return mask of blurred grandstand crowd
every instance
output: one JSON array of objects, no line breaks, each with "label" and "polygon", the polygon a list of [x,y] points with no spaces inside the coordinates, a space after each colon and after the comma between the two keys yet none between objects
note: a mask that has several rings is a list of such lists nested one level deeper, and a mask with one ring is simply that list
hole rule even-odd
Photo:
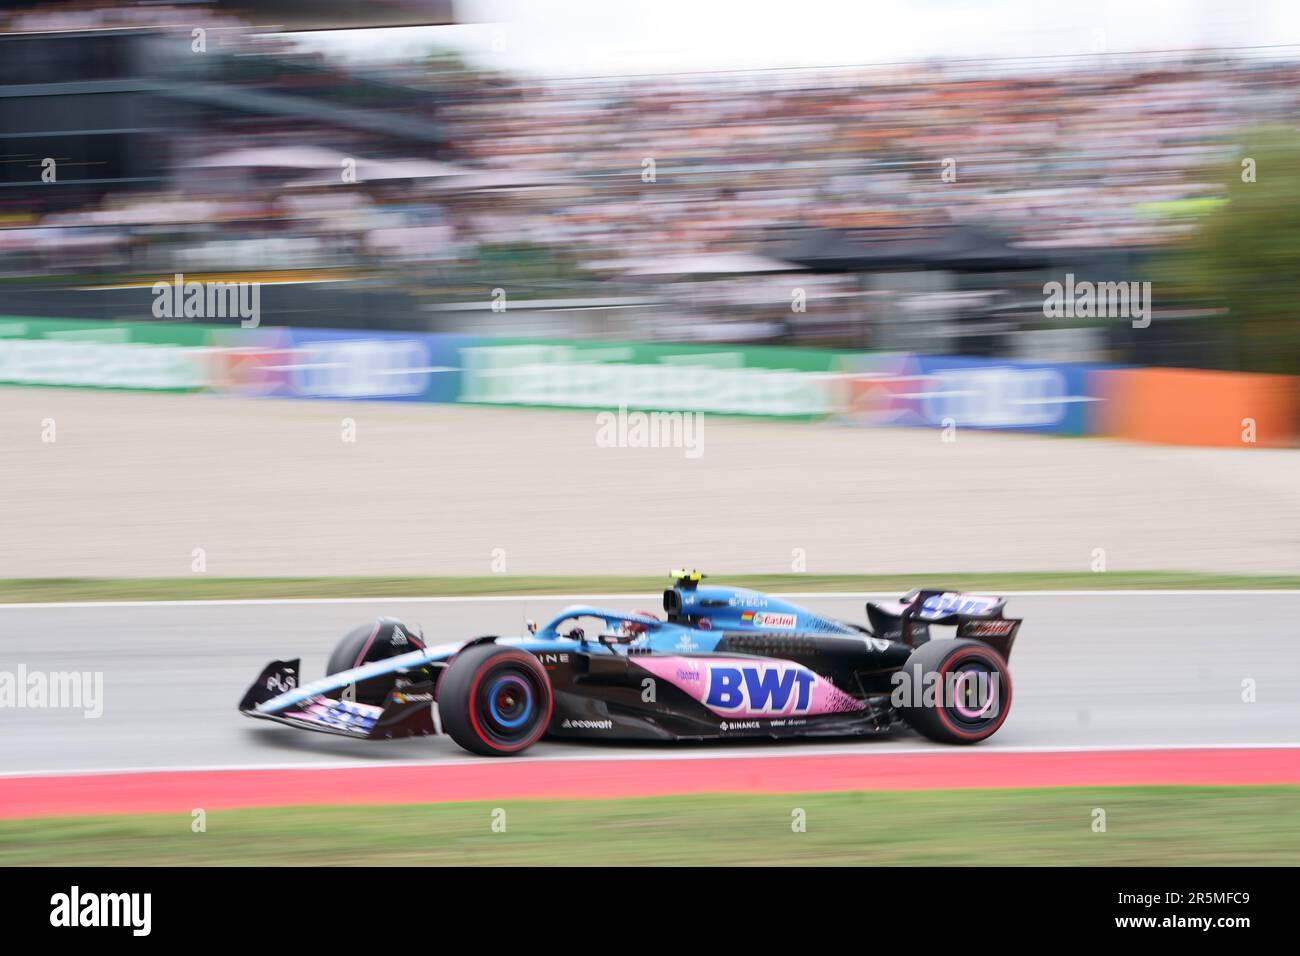
[{"label": "blurred grandstand crowd", "polygon": [[[0,208],[0,275],[67,284],[186,273],[279,272],[281,281],[328,278],[402,290],[418,298],[430,328],[486,305],[495,287],[551,316],[550,330],[612,316],[633,316],[619,328],[641,335],[734,338],[840,338],[890,285],[864,273],[921,271],[904,256],[872,271],[869,251],[878,240],[916,239],[967,226],[995,236],[1026,262],[922,284],[918,292],[957,312],[1034,296],[1045,262],[1100,263],[1122,250],[1142,254],[1177,240],[1222,196],[1222,170],[1235,167],[1239,131],[1297,120],[1300,68],[1291,63],[1201,54],[1154,60],[1101,55],[1026,64],[887,66],[787,71],[567,79],[527,78],[473,70],[454,56],[432,53],[424,61],[359,65],[326,58],[287,36],[189,7],[77,5],[15,13],[4,33],[124,30],[110,41],[150,43],[132,65],[167,91],[155,143],[163,158],[154,174],[42,192],[34,153],[27,188],[5,190]],[[814,231],[856,242],[865,250],[863,268],[803,261],[789,251]],[[824,305],[812,320],[789,314],[793,285]],[[203,55],[192,51],[194,27],[207,30]],[[21,83],[12,62],[2,82]]]}]

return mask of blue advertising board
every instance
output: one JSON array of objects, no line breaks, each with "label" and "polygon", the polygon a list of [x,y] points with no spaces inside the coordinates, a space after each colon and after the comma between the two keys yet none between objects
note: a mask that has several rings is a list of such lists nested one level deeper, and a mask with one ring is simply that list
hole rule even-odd
[{"label": "blue advertising board", "polygon": [[253,330],[231,330],[214,333],[213,342],[218,354],[213,384],[218,390],[248,396],[331,399],[354,399],[420,402],[455,402],[460,388],[460,348],[477,340],[469,336],[413,333],[266,327]]},{"label": "blue advertising board", "polygon": [[847,370],[843,419],[856,424],[974,428],[1077,435],[1087,433],[1087,406],[1102,397],[1088,393],[1088,372],[1105,367],[1092,364],[1036,363],[953,356],[892,354],[855,356]]}]

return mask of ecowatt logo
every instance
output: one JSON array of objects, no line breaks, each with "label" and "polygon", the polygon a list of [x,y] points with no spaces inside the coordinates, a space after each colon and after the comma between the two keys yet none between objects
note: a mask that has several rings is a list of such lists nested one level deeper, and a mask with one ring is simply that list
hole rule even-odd
[{"label": "ecowatt logo", "polygon": [[561,724],[562,728],[567,729],[610,730],[613,726],[612,720],[608,719],[570,719],[566,718]]}]

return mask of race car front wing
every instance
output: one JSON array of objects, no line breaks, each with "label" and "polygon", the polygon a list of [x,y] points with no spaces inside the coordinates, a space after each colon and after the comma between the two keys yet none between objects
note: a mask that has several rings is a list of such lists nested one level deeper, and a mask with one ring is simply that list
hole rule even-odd
[{"label": "race car front wing", "polygon": [[309,730],[360,739],[390,739],[439,733],[433,682],[428,680],[418,681],[393,690],[383,706],[357,702],[322,694],[309,696],[282,709],[267,709],[260,706],[299,686],[299,660],[270,662],[244,696],[238,708],[244,715]]}]

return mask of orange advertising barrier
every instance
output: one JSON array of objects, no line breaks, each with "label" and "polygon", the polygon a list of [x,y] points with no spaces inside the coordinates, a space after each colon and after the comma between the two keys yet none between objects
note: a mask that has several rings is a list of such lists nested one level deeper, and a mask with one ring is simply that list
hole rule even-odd
[{"label": "orange advertising barrier", "polygon": [[1091,409],[1091,433],[1147,442],[1220,447],[1287,446],[1300,441],[1300,378],[1290,376],[1163,368],[1105,369],[1090,373],[1089,392],[1104,399]]}]

